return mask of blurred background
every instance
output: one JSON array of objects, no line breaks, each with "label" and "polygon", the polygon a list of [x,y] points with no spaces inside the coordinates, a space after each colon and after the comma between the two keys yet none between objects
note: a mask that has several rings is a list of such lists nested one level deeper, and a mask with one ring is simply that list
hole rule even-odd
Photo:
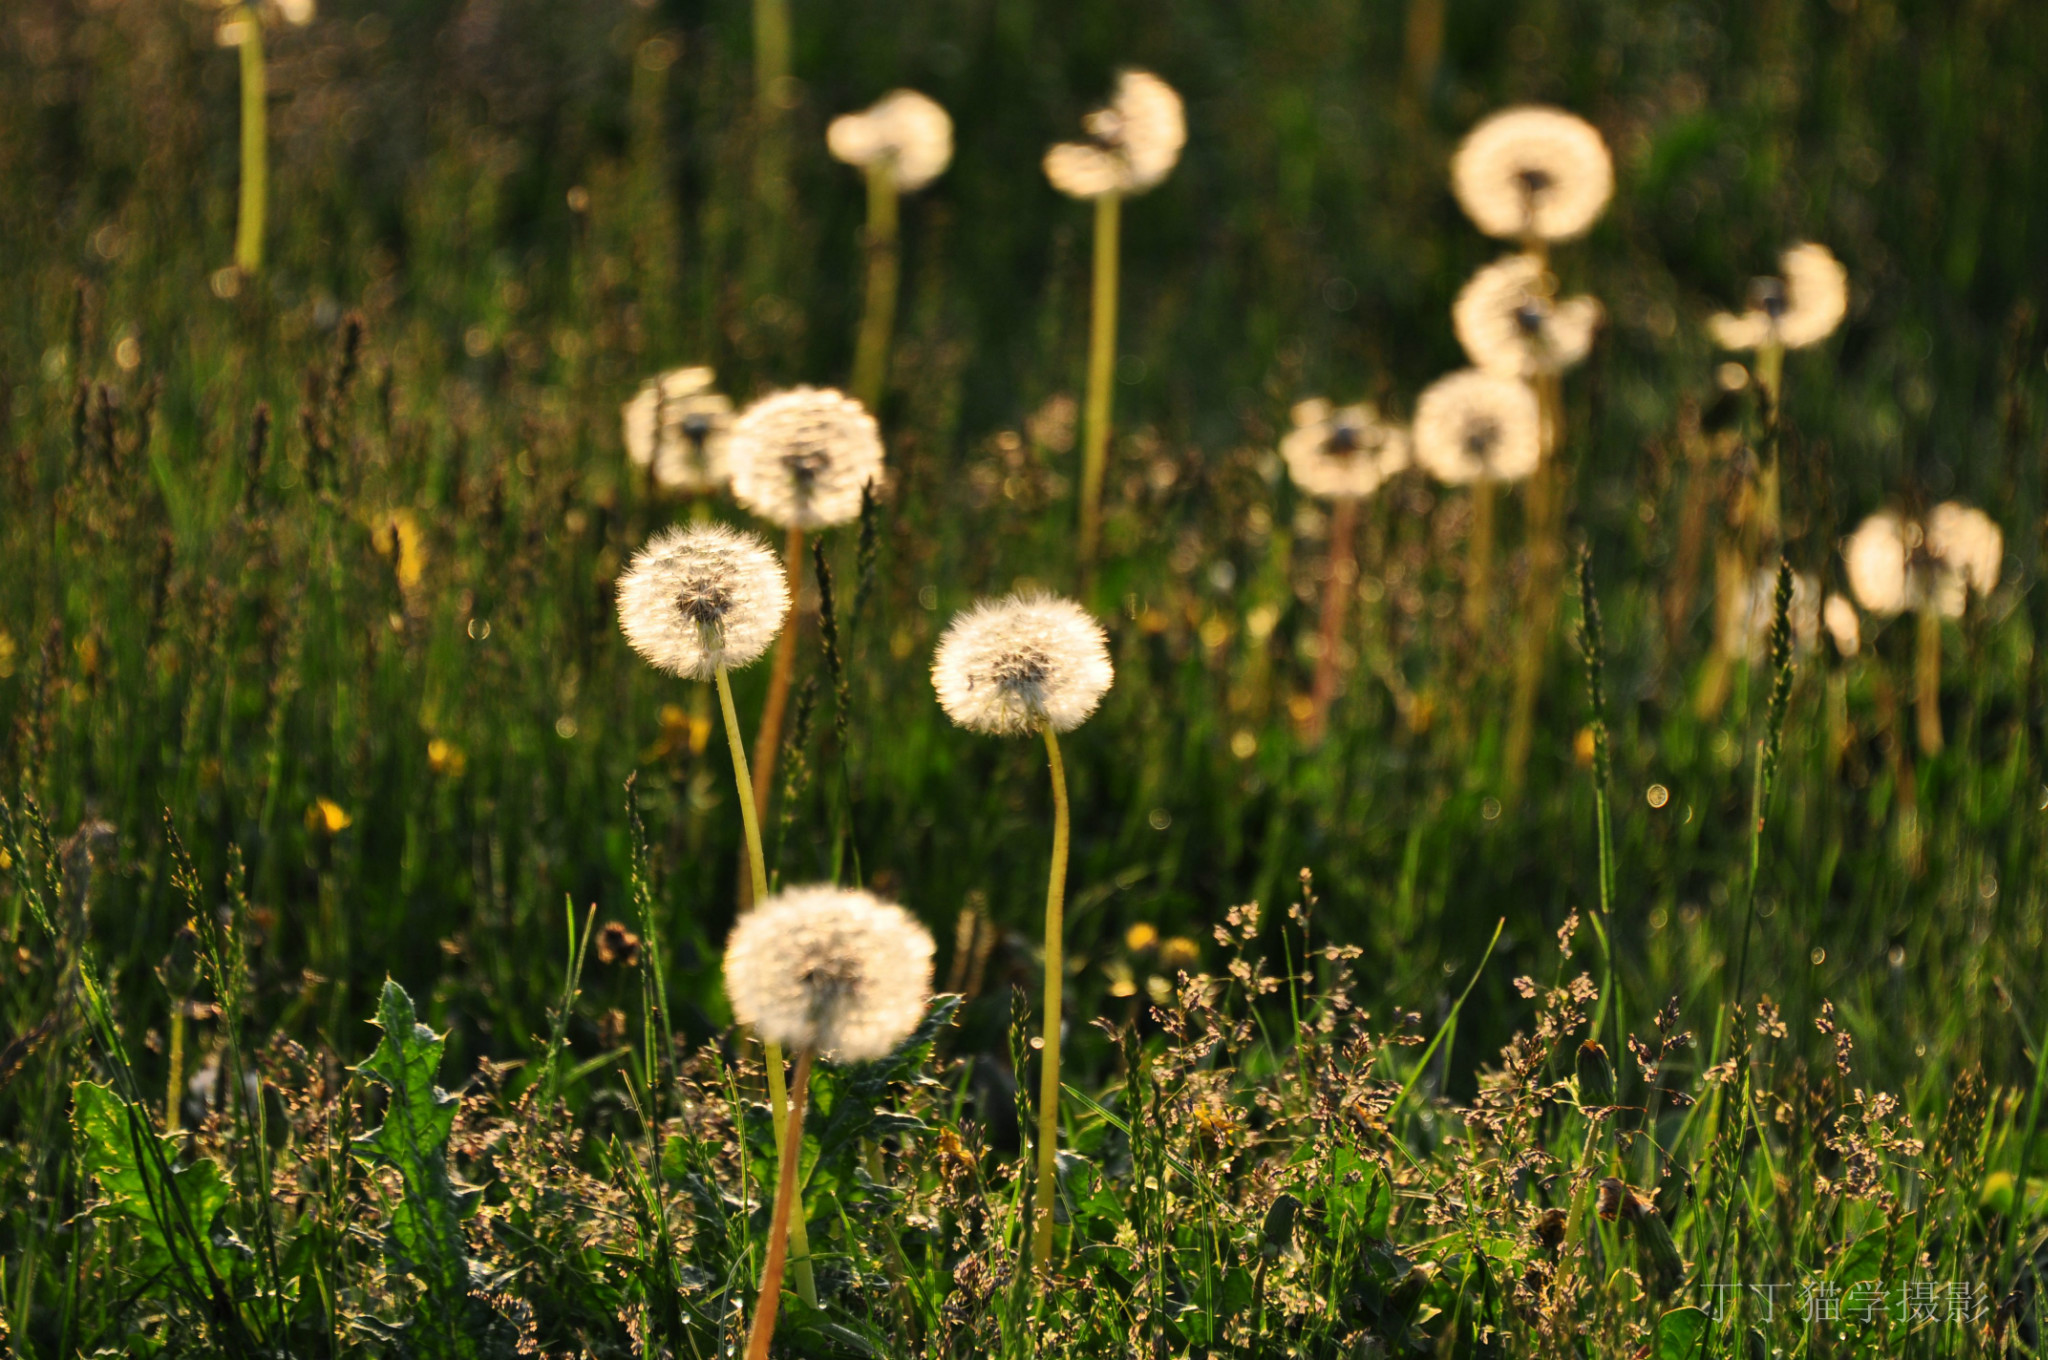
[{"label": "blurred background", "polygon": [[[1105,709],[1067,743],[1077,810],[1072,926],[1078,1015],[1136,1013],[1151,979],[1218,953],[1209,931],[1234,902],[1288,903],[1313,869],[1320,931],[1361,944],[1368,997],[1439,1019],[1502,918],[1503,940],[1465,1022],[1480,1055],[1526,1015],[1509,982],[1597,892],[1582,671],[1562,608],[1526,794],[1510,798],[1497,772],[1515,592],[1482,631],[1458,620],[1463,495],[1403,479],[1367,507],[1346,677],[1330,740],[1311,750],[1288,702],[1306,691],[1327,519],[1287,486],[1273,450],[1295,400],[1371,398],[1403,418],[1426,383],[1462,363],[1447,308],[1468,274],[1500,252],[1458,213],[1445,174],[1457,138],[1495,107],[1550,101],[1590,118],[1614,149],[1618,192],[1601,225],[1554,260],[1565,290],[1599,296],[1609,318],[1592,360],[1566,381],[1571,536],[1588,541],[1607,612],[1619,851],[1616,932],[1632,1014],[1716,1003],[1738,926],[1760,682],[1703,716],[1690,694],[1711,645],[1709,570],[1695,537],[1721,513],[1722,459],[1752,413],[1703,331],[1794,240],[1825,242],[1850,270],[1852,309],[1837,336],[1786,365],[1787,553],[1827,573],[1840,535],[1878,505],[1964,497],[2001,521],[2009,550],[2002,590],[1949,641],[1949,752],[1922,762],[1909,750],[1910,624],[1803,667],[1764,875],[1760,984],[1792,1007],[1834,997],[1882,1073],[1975,1061],[2014,1077],[2013,1006],[2038,1015],[2043,841],[2038,567],[2044,378],[2037,314],[2048,256],[2047,7],[2010,0],[1603,0],[1086,4],[999,0],[795,2],[790,77],[758,92],[746,5],[537,0],[323,0],[312,24],[269,31],[273,171],[268,265],[234,273],[239,79],[212,5],[171,0],[8,0],[0,24],[0,759],[63,837],[106,843],[90,909],[139,1028],[158,1025],[184,905],[168,888],[165,809],[215,891],[240,847],[271,1021],[359,1056],[373,990],[388,970],[420,995],[464,1062],[524,1053],[558,984],[564,902],[633,925],[631,776],[646,837],[646,880],[700,1033],[722,1016],[711,958],[730,918],[739,833],[726,760],[697,695],[646,670],[616,635],[610,586],[636,544],[687,509],[655,498],[622,456],[618,405],[658,368],[704,362],[739,403],[788,383],[845,381],[860,304],[863,182],[824,153],[824,124],[902,84],[933,95],[956,120],[953,167],[905,205],[903,305],[883,422],[892,470],[865,600],[855,532],[830,536],[852,684],[843,743],[809,620],[792,758],[768,838],[785,880],[854,873],[910,903],[945,941],[985,913],[999,944],[971,969],[942,944],[941,978],[983,993],[969,1020],[996,1050],[1008,983],[1029,981],[1049,830],[1042,752],[948,727],[922,675],[951,613],[1024,580],[1072,590],[1076,412],[1087,329],[1089,211],[1048,187],[1038,161],[1136,63],[1186,95],[1190,144],[1169,181],[1128,205],[1102,609],[1121,675]],[[599,969],[594,996],[629,995],[624,963]]]}]

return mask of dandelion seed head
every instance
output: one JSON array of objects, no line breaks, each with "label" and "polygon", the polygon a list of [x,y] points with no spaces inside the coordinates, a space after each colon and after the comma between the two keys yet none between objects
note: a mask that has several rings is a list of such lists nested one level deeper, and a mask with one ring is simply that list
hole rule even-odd
[{"label": "dandelion seed head", "polygon": [[758,400],[743,411],[732,426],[728,451],[733,495],[753,513],[781,526],[814,529],[848,523],[859,516],[863,488],[882,479],[884,453],[877,423],[860,402],[836,390],[799,387]]},{"label": "dandelion seed head", "polygon": [[934,946],[930,933],[906,911],[865,891],[823,885],[785,889],[745,913],[733,927],[723,962],[726,987],[736,1020],[753,1027],[762,1039],[796,1051],[812,1051],[839,1061],[869,1061],[886,1056],[917,1028],[929,999]]},{"label": "dandelion seed head", "polygon": [[1133,194],[1148,190],[1164,180],[1176,164],[1187,139],[1184,106],[1179,94],[1153,73],[1136,69],[1121,72],[1111,103],[1083,118],[1088,142],[1058,144],[1049,149],[1043,162],[1046,175],[1056,189],[1071,197],[1087,199],[1112,193]]},{"label": "dandelion seed head", "polygon": [[1562,241],[1582,236],[1598,218],[1612,195],[1614,181],[1611,155],[1599,132],[1584,119],[1559,109],[1543,106],[1520,106],[1496,112],[1474,127],[1457,149],[1451,164],[1452,189],[1464,210],[1481,232],[1503,239]]},{"label": "dandelion seed head", "polygon": [[1525,378],[1561,372],[1581,362],[1589,351],[1603,312],[1598,301],[1586,295],[1560,300],[1555,297],[1556,283],[1537,256],[1518,252],[1480,269],[1459,293],[1451,309],[1455,333],[1475,367],[1504,376]]},{"label": "dandelion seed head", "polygon": [[1937,504],[1928,515],[1925,528],[1926,551],[1932,563],[1931,596],[1937,610],[1954,618],[1963,614],[1968,593],[1984,597],[1997,587],[2003,556],[2003,535],[1999,527],[1984,511],[1953,501]]},{"label": "dandelion seed head", "polygon": [[1866,611],[1887,616],[1926,606],[1947,617],[1961,617],[1971,594],[1987,595],[1997,586],[2003,555],[2003,535],[1998,525],[1980,510],[1951,500],[1935,506],[1923,524],[1884,510],[1867,517],[1843,546],[1844,564],[1853,595]]},{"label": "dandelion seed head", "polygon": [[1536,470],[1541,454],[1540,415],[1534,391],[1522,381],[1468,368],[1448,375],[1427,388],[1418,400],[1411,438],[1415,463],[1440,481],[1457,484],[1486,480],[1511,481],[1527,477]]},{"label": "dandelion seed head", "polygon": [[277,8],[284,19],[292,25],[302,27],[310,24],[316,16],[316,0],[276,0]]},{"label": "dandelion seed head", "polygon": [[896,188],[904,193],[922,188],[946,169],[953,153],[953,126],[949,115],[938,103],[917,91],[901,89],[892,91],[867,110],[835,118],[827,130],[828,149],[836,159],[859,168],[885,163]]},{"label": "dandelion seed head", "polygon": [[1114,678],[1105,632],[1091,615],[1069,599],[1031,592],[980,603],[954,619],[937,646],[931,676],[942,708],[955,723],[970,730],[999,735],[1028,735],[1047,727],[1057,732],[1071,731],[1095,711]]},{"label": "dandelion seed head", "polygon": [[622,408],[622,430],[628,457],[635,465],[649,468],[657,485],[673,493],[700,493],[716,489],[728,480],[728,450],[733,408],[729,398],[713,390],[714,371],[706,366],[675,369],[649,379]]},{"label": "dandelion seed head", "polygon": [[1709,319],[1709,330],[1717,346],[1732,350],[1757,349],[1773,341],[1791,349],[1813,346],[1835,331],[1846,314],[1848,303],[1847,271],[1825,246],[1803,242],[1786,250],[1780,258],[1781,277],[1753,280],[1748,307],[1742,314],[1719,313]]},{"label": "dandelion seed head", "polygon": [[1838,652],[1845,657],[1856,655],[1860,649],[1860,617],[1853,601],[1839,593],[1831,593],[1827,597],[1822,610],[1822,621]]},{"label": "dandelion seed head", "polygon": [[721,664],[737,670],[763,656],[782,628],[791,601],[784,568],[770,548],[754,535],[715,524],[672,527],[655,536],[635,557],[617,586],[620,627],[635,650],[659,670],[685,678],[711,680]]},{"label": "dandelion seed head", "polygon": [[1370,403],[1335,409],[1328,401],[1317,399],[1297,404],[1293,411],[1295,426],[1281,441],[1280,452],[1295,483],[1311,495],[1333,499],[1366,497],[1409,464],[1408,433],[1383,419]]},{"label": "dandelion seed head", "polygon": [[1903,611],[1912,603],[1908,589],[1908,563],[1911,550],[1907,536],[1908,524],[1894,512],[1881,511],[1866,518],[1850,536],[1843,546],[1844,567],[1851,591],[1862,608],[1877,615],[1893,615]]}]

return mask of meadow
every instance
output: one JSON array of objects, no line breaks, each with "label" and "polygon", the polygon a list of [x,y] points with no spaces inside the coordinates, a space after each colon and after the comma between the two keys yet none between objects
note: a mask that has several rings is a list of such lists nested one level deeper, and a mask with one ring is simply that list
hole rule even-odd
[{"label": "meadow", "polygon": [[[15,1356],[738,1356],[770,1297],[774,1354],[806,1357],[2039,1356],[2048,1240],[2048,677],[2041,547],[2048,448],[2046,9],[2012,0],[1572,0],[1232,3],[334,0],[249,10],[183,0],[7,0],[0,24],[0,1341]],[[679,367],[706,366],[736,415],[797,384],[849,389],[872,411],[884,470],[786,557],[794,614],[729,681],[665,674],[620,627],[636,553],[672,526],[733,525],[784,558],[788,526],[721,486],[681,491],[632,457],[627,403]],[[809,1111],[785,1175],[783,1064],[723,960],[745,905],[832,883],[901,905],[933,943],[854,963],[919,1002],[878,1056],[792,1040]],[[1478,359],[1452,315],[1474,273],[1521,251],[1541,257],[1523,325],[1587,324],[1583,356],[1504,382],[1529,409],[1532,472],[1460,481],[1427,460],[1424,393]],[[1086,704],[1001,723],[933,685],[940,639],[978,600],[1065,596],[1100,627],[1115,679]],[[1612,191],[1580,231],[1492,240],[1451,187],[1453,155],[1488,115],[1536,103],[1583,117],[1611,156]],[[1137,66],[1185,100],[1185,147],[1121,189],[1076,202],[1040,163],[1061,142],[1134,160],[1094,111]],[[830,124],[906,87],[950,115],[950,157],[930,182],[881,196]],[[1846,273],[1846,314],[1798,338],[1797,242],[1820,242]],[[1333,500],[1281,448],[1317,454],[1416,447]],[[1872,609],[1861,532],[1882,511],[1901,553],[1895,600]],[[1979,508],[1999,537],[1966,571],[1936,530],[1945,505]],[[251,72],[266,122],[260,230],[249,202]],[[1102,336],[1105,197],[1117,215],[1114,343]],[[1048,879],[1064,888],[1063,957],[1044,948]]]}]

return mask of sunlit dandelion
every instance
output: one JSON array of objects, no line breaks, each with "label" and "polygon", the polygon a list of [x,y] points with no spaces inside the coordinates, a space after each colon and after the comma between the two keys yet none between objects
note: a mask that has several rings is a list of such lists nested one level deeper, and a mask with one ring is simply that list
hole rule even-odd
[{"label": "sunlit dandelion", "polygon": [[785,570],[770,548],[755,536],[714,523],[668,529],[654,538],[637,554],[618,585],[619,620],[628,641],[650,664],[671,675],[705,681],[714,680],[720,670],[742,668],[763,656],[782,628],[791,597]]},{"label": "sunlit dandelion", "polygon": [[1781,277],[1755,279],[1751,284],[1749,306],[1741,315],[1721,313],[1710,318],[1709,329],[1717,344],[1726,349],[1804,348],[1818,343],[1836,330],[1846,314],[1848,303],[1848,272],[1825,246],[1804,242],[1789,249],[1780,257]]},{"label": "sunlit dandelion", "polygon": [[1598,300],[1588,296],[1557,299],[1556,283],[1540,257],[1517,252],[1480,269],[1460,292],[1451,309],[1455,333],[1475,367],[1487,372],[1524,379],[1563,371],[1581,362],[1589,352],[1603,312]]},{"label": "sunlit dandelion", "polygon": [[882,478],[884,453],[877,423],[861,403],[836,390],[800,387],[771,395],[748,406],[733,423],[727,448],[733,495],[743,506],[765,519],[784,527],[811,530],[849,523],[859,515],[863,490]]},{"label": "sunlit dandelion", "polygon": [[914,90],[900,89],[887,94],[868,109],[835,118],[827,129],[827,149],[839,161],[860,168],[879,167],[897,192],[911,192],[926,186],[947,168],[953,153],[953,123],[945,109],[932,99]]},{"label": "sunlit dandelion", "polygon": [[708,367],[677,368],[647,380],[622,408],[623,439],[630,461],[648,470],[660,488],[679,494],[701,494],[723,485],[729,476],[727,451],[732,423],[732,404],[726,396],[713,390],[714,372]]},{"label": "sunlit dandelion", "polygon": [[1501,110],[1474,127],[1457,149],[1451,164],[1452,187],[1460,204],[1477,227],[1486,234],[1510,240],[1558,242],[1582,236],[1599,217],[1614,192],[1612,157],[1598,131],[1582,118],[1559,109],[1532,105]]},{"label": "sunlit dandelion", "polygon": [[1187,138],[1183,101],[1170,85],[1148,71],[1134,69],[1122,72],[1110,103],[1083,118],[1088,141],[1055,145],[1045,155],[1044,170],[1054,187],[1070,197],[1092,199],[1111,194],[1126,196],[1143,192],[1162,182],[1176,165]]},{"label": "sunlit dandelion", "polygon": [[1381,418],[1376,408],[1368,403],[1337,408],[1327,400],[1314,399],[1298,403],[1291,412],[1294,428],[1281,440],[1280,451],[1292,480],[1310,495],[1332,499],[1366,497],[1410,464],[1409,439],[1406,430]]},{"label": "sunlit dandelion", "polygon": [[1471,368],[1445,376],[1426,389],[1418,399],[1412,433],[1414,463],[1439,481],[1454,485],[1485,481],[1516,481],[1534,474],[1541,457],[1540,415],[1534,391],[1524,382]]}]

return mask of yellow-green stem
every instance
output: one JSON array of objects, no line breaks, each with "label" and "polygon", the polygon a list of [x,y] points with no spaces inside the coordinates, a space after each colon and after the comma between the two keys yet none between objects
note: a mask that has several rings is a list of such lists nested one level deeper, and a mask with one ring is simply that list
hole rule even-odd
[{"label": "yellow-green stem", "polygon": [[899,197],[892,165],[884,158],[867,166],[866,288],[853,375],[853,394],[872,411],[878,408],[883,394],[900,283],[899,224]]},{"label": "yellow-green stem", "polygon": [[787,0],[754,0],[753,7],[755,55],[755,94],[758,110],[765,125],[779,121],[784,84],[789,76],[791,44],[791,25]]},{"label": "yellow-green stem", "polygon": [[[792,1216],[792,1211],[801,1201],[800,1170],[801,1134],[812,1056],[808,1049],[799,1052],[786,1139],[779,1149],[777,1189],[771,1220],[768,1250],[748,1344],[748,1360],[767,1360],[778,1312],[785,1261],[800,1234],[803,1216],[800,1210]],[[790,1263],[794,1272],[801,1272],[805,1264],[801,1253]],[[815,1307],[815,1298],[806,1298]]]},{"label": "yellow-green stem", "polygon": [[[779,749],[782,726],[793,679],[803,567],[804,529],[793,525],[788,530],[784,563],[791,589],[789,610],[775,649],[768,693],[754,744],[751,786],[756,813],[768,806]],[[743,899],[748,903],[765,895],[765,872],[758,874]]]},{"label": "yellow-green stem", "polygon": [[178,1133],[181,1126],[181,1099],[184,1082],[185,1040],[185,1004],[183,998],[175,998],[172,1005],[169,1020],[169,1070],[166,1099],[165,1124],[167,1133]]},{"label": "yellow-green stem", "polygon": [[[758,902],[767,896],[765,862],[758,813],[727,669],[721,664],[714,675],[735,772],[735,781],[740,804],[752,893],[750,901]],[[788,1155],[789,1096],[785,1083],[785,1058],[778,1043],[763,1040],[764,1060],[771,1101],[771,1114],[778,1157]],[[808,1304],[816,1305],[815,1283],[810,1264],[806,1226],[800,1215],[790,1230],[793,1258],[790,1268],[798,1291]]]},{"label": "yellow-green stem", "polygon": [[1096,199],[1090,344],[1084,425],[1081,524],[1081,556],[1084,569],[1093,565],[1099,547],[1102,491],[1105,478],[1114,375],[1117,319],[1120,221],[1120,195],[1111,192]]},{"label": "yellow-green stem", "polygon": [[1466,616],[1467,625],[1476,637],[1483,637],[1490,617],[1493,549],[1496,517],[1497,484],[1493,478],[1483,478],[1473,485],[1473,524],[1469,547]]},{"label": "yellow-green stem", "polygon": [[1524,603],[1522,648],[1517,661],[1513,698],[1504,745],[1504,784],[1511,802],[1520,795],[1533,735],[1534,712],[1555,616],[1562,551],[1561,523],[1565,488],[1561,458],[1563,418],[1560,379],[1553,373],[1537,378],[1542,445],[1541,461],[1529,484],[1527,513],[1530,563],[1527,594]]},{"label": "yellow-green stem", "polygon": [[1044,730],[1055,806],[1054,837],[1046,903],[1044,962],[1044,1008],[1038,1129],[1037,1176],[1031,1251],[1035,1266],[1049,1263],[1053,1243],[1060,1080],[1060,1051],[1063,981],[1064,888],[1069,854],[1069,806],[1062,758],[1056,734],[1049,724]]},{"label": "yellow-green stem", "polygon": [[1319,634],[1320,647],[1311,696],[1311,713],[1306,738],[1310,745],[1319,744],[1326,730],[1328,714],[1337,688],[1344,619],[1355,588],[1357,573],[1354,546],[1358,505],[1356,497],[1341,497],[1332,511],[1327,578],[1324,583]]},{"label": "yellow-green stem", "polygon": [[1930,757],[1941,753],[1944,743],[1939,699],[1941,670],[1942,626],[1940,615],[1933,609],[1922,607],[1917,616],[1916,683],[1916,716],[1918,741],[1921,752]]},{"label": "yellow-green stem", "polygon": [[267,205],[267,86],[259,16],[251,6],[238,6],[228,22],[238,25],[242,103],[240,203],[235,250],[235,264],[244,274],[253,274],[261,269]]}]

